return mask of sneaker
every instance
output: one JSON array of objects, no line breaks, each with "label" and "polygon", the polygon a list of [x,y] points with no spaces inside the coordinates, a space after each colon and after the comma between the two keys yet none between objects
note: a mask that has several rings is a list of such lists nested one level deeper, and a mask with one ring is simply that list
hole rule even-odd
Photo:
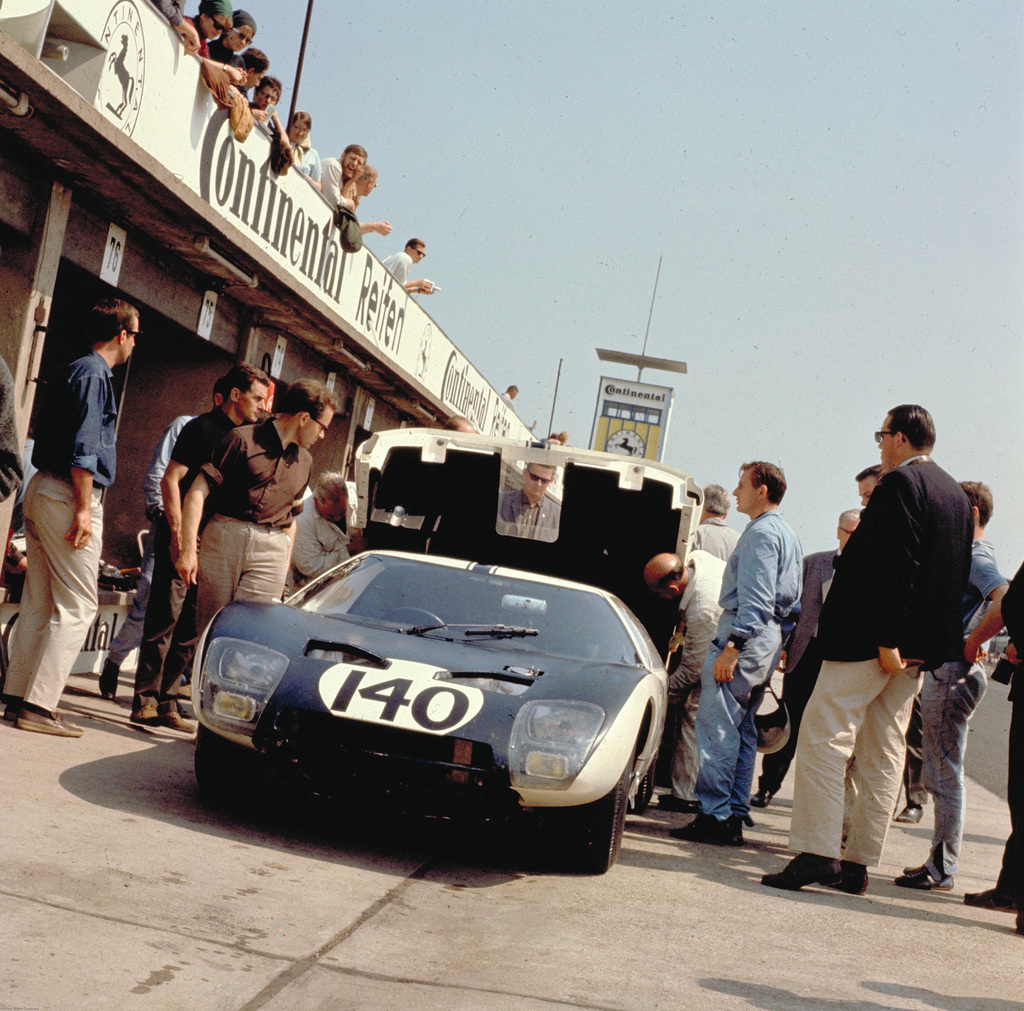
[{"label": "sneaker", "polygon": [[168,711],[159,713],[158,718],[158,725],[189,734],[195,734],[197,726],[195,721],[184,718],[175,709]]},{"label": "sneaker", "polygon": [[160,724],[160,715],[156,706],[151,704],[146,704],[134,710],[130,716],[130,722],[134,724],[150,726],[155,726]]},{"label": "sneaker", "polygon": [[922,866],[912,868],[905,868],[903,874],[895,878],[894,882],[897,886],[920,890],[927,890],[948,891],[952,889],[955,880],[950,876],[940,881],[936,881],[926,867]]},{"label": "sneaker", "polygon": [[733,816],[721,822],[713,816],[700,813],[696,819],[687,825],[669,832],[671,837],[692,842],[730,846],[743,846],[742,823],[737,817]]},{"label": "sneaker", "polygon": [[75,738],[83,737],[83,729],[65,722],[59,714],[45,715],[23,709],[16,724],[19,729],[56,736]]}]

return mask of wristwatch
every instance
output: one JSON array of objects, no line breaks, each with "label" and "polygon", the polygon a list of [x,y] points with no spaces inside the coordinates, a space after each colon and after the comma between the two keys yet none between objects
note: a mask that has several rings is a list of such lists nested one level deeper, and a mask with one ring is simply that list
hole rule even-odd
[{"label": "wristwatch", "polygon": [[727,639],[726,647],[732,647],[738,651],[742,650],[743,646],[745,645],[746,639],[734,636]]}]

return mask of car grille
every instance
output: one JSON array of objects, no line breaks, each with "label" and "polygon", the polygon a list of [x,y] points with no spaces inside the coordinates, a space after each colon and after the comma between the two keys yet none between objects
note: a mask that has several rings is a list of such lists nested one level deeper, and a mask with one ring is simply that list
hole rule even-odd
[{"label": "car grille", "polygon": [[294,764],[317,793],[349,795],[377,795],[400,801],[405,808],[437,810],[439,797],[446,798],[451,808],[484,802],[510,806],[517,803],[517,795],[510,789],[508,772],[495,768],[492,750],[488,745],[463,739],[382,726],[305,710],[284,709],[274,722],[274,745],[267,749]]}]

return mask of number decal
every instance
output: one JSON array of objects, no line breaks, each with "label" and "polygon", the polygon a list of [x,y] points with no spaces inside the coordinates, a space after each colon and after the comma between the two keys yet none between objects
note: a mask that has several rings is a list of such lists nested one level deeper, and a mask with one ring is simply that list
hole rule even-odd
[{"label": "number decal", "polygon": [[336,716],[437,734],[448,733],[466,724],[479,713],[483,706],[484,694],[479,688],[449,684],[439,684],[435,678],[437,667],[411,661],[392,661],[387,678],[378,681],[382,673],[378,669],[369,670],[345,664],[334,664],[320,676],[319,693],[326,708]]}]

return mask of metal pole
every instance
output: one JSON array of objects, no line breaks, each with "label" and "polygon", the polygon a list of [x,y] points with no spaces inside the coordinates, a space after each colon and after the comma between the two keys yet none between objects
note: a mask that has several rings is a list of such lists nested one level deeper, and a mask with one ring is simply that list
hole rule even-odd
[{"label": "metal pole", "polygon": [[557,399],[558,389],[560,379],[560,375],[563,359],[560,358],[556,380],[550,419],[548,428],[549,434],[553,431],[553,421]]},{"label": "metal pole", "polygon": [[309,31],[314,3],[314,0],[308,0],[306,15],[298,59],[289,114],[287,122],[283,124],[286,131],[290,128],[297,106],[297,101]]},{"label": "metal pole", "polygon": [[[650,333],[650,319],[654,313],[654,300],[657,296],[657,280],[662,274],[662,261],[663,257],[657,257],[657,272],[654,276],[654,290],[650,297],[650,310],[647,314],[647,328],[644,332],[643,337],[643,349],[640,353],[647,354],[647,337]],[[643,374],[643,365],[637,371],[637,382],[640,382],[640,378]]]}]

